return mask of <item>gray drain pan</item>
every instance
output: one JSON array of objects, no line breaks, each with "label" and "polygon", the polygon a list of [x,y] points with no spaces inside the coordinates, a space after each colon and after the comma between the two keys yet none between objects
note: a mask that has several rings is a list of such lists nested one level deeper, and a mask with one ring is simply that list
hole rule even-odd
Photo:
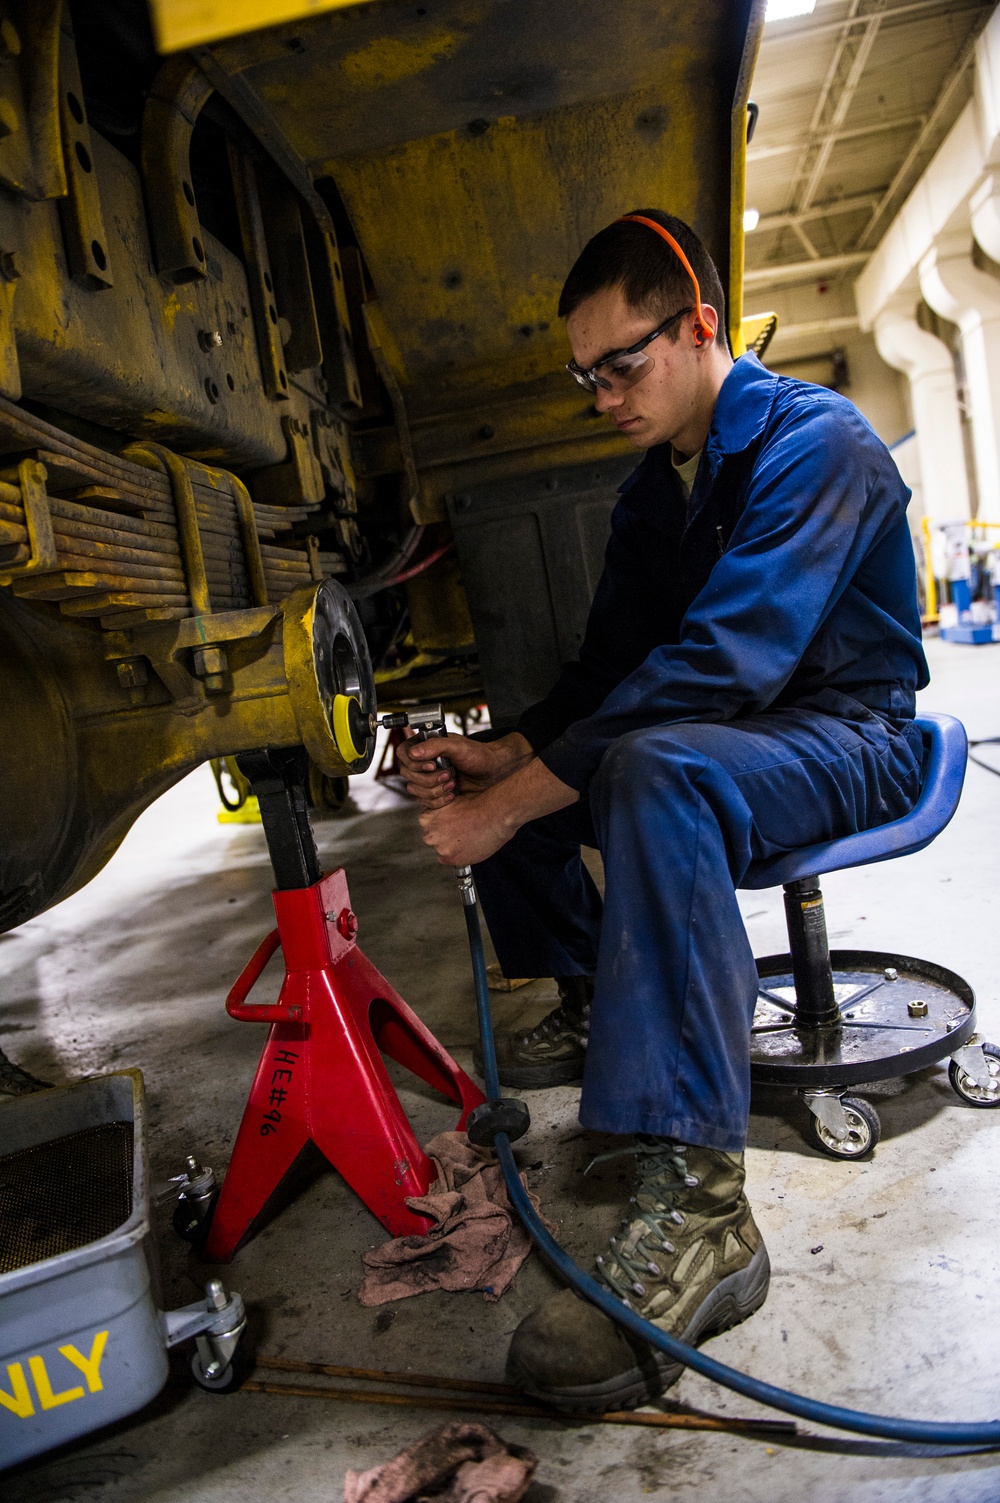
[{"label": "gray drain pan", "polygon": [[[157,1394],[167,1378],[168,1366],[156,1260],[150,1225],[150,1181],[145,1145],[145,1103],[141,1072],[129,1070],[15,1099],[0,1105],[0,1208],[4,1203],[4,1163],[21,1167],[31,1159],[25,1152],[73,1135],[81,1142],[117,1137],[119,1162],[115,1185],[107,1184],[103,1203],[120,1204],[127,1217],[98,1238],[0,1273],[0,1468],[24,1460],[139,1409]],[[87,1132],[110,1124],[127,1124],[131,1129],[131,1200],[122,1185],[121,1134]],[[100,1163],[86,1181],[100,1196]],[[87,1227],[87,1216],[78,1214],[76,1224]],[[9,1250],[13,1237],[0,1235]],[[8,1202],[15,1191],[8,1183]]]}]

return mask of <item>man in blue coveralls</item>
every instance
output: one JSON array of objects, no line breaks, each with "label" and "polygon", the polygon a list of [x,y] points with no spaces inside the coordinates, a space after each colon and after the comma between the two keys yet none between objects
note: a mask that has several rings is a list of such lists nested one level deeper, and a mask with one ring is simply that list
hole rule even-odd
[{"label": "man in blue coveralls", "polygon": [[[620,1232],[598,1263],[599,1277],[643,1315],[691,1343],[744,1319],[765,1301],[769,1278],[768,1256],[744,1193],[743,1155],[749,1111],[749,1043],[758,979],[734,892],[751,861],[881,824],[909,812],[920,791],[920,740],[913,723],[915,691],[926,683],[905,488],[888,452],[855,407],[834,392],[769,373],[751,353],[733,362],[725,337],[724,298],[718,272],[694,231],[662,210],[635,210],[591,239],[569,274],[559,303],[574,356],[567,369],[645,457],[622,488],[580,656],[512,733],[491,741],[449,738],[457,782],[431,765],[441,743],[408,745],[401,758],[411,790],[424,802],[423,836],[447,865],[471,864],[503,973],[557,978],[561,1005],[534,1031],[497,1040],[502,1081],[524,1088],[583,1078],[580,1123],[601,1133],[626,1134],[638,1181]],[[559,1405],[599,1409],[647,1401],[681,1371],[566,1289],[548,1300],[515,1331],[507,1366],[513,1381]],[[599,847],[607,879],[604,905],[581,860],[580,843]]]}]

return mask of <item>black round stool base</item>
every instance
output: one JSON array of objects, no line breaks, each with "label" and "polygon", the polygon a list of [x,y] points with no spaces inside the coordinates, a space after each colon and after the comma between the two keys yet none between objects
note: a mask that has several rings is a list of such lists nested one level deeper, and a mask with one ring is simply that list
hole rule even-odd
[{"label": "black round stool base", "polygon": [[841,1025],[828,1029],[806,1030],[798,1028],[794,1019],[795,991],[789,955],[768,956],[757,961],[760,986],[751,1039],[751,1078],[754,1083],[797,1088],[843,1087],[893,1078],[916,1071],[953,1055],[975,1031],[975,996],[968,983],[950,970],[928,961],[885,952],[831,951],[835,996],[841,1011]]}]

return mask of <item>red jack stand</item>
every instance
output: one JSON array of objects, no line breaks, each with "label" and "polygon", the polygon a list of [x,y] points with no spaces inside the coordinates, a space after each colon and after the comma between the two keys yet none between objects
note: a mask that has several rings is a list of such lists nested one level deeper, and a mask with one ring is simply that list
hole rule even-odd
[{"label": "red jack stand", "polygon": [[[430,1185],[432,1165],[417,1143],[381,1057],[381,1050],[461,1107],[458,1131],[484,1096],[356,946],[357,920],[351,909],[345,874],[341,868],[313,884],[272,893],[279,927],[263,941],[229,993],[226,1006],[232,1018],[271,1024],[205,1245],[206,1262],[229,1262],[246,1232],[305,1145],[312,1141],[390,1232],[396,1236],[427,1231],[428,1222],[405,1206],[406,1197],[423,1195]],[[276,1005],[247,1004],[246,997],[280,944],[287,972]],[[267,829],[267,791],[259,793]]]},{"label": "red jack stand", "polygon": [[[272,1022],[204,1249],[207,1262],[228,1262],[249,1227],[307,1142],[311,1139],[393,1236],[425,1232],[429,1223],[405,1206],[405,1197],[424,1195],[430,1185],[432,1165],[417,1143],[381,1057],[381,1050],[462,1107],[457,1129],[462,1131],[469,1111],[486,1098],[356,946],[357,919],[351,909],[345,874],[340,868],[310,888],[272,894],[279,926],[263,941],[229,993],[226,1009],[235,1020]],[[287,972],[276,1005],[246,1004],[246,997],[280,944]]]}]

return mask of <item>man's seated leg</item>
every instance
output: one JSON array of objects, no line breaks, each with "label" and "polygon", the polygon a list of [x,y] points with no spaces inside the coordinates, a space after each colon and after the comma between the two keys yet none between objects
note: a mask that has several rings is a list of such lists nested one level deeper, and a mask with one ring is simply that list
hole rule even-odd
[{"label": "man's seated leg", "polygon": [[[519,1088],[545,1087],[582,1080],[598,951],[602,906],[600,895],[580,856],[581,843],[597,844],[586,805],[580,804],[524,826],[495,856],[474,868],[477,888],[501,970],[506,976],[555,977],[560,1003],[533,1029],[496,1036],[497,1058],[501,1084]],[[483,1071],[479,1046],[473,1051],[477,1070]]]},{"label": "man's seated leg", "polygon": [[[636,1133],[637,1178],[632,1207],[597,1274],[638,1312],[690,1343],[747,1318],[767,1297],[768,1257],[743,1190],[742,1156],[749,1109],[749,1040],[758,986],[755,966],[734,891],[751,859],[865,828],[908,811],[919,791],[919,771],[906,741],[862,717],[858,726],[813,712],[789,711],[716,725],[676,725],[632,734],[614,743],[591,787],[591,809],[606,870],[606,903],[581,1109],[582,1125],[608,1133]],[[512,1341],[508,1366],[512,1380],[558,1404],[595,1409],[645,1401],[673,1381],[682,1369],[621,1332],[609,1319],[569,1291],[562,1291],[522,1322]]]}]

